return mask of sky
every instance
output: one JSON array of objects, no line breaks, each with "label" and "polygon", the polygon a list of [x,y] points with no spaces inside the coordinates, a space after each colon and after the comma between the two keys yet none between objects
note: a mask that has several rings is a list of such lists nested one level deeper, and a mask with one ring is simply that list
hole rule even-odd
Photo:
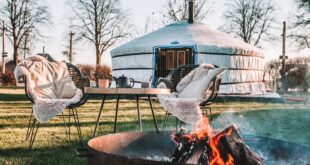
[{"label": "sky", "polygon": [[[43,45],[45,47],[45,51],[58,60],[64,60],[65,58],[61,52],[65,50],[65,41],[67,38],[68,26],[70,22],[69,18],[72,13],[70,13],[70,6],[68,5],[66,0],[45,0],[50,9],[53,24],[48,27],[42,28],[42,34],[46,36],[44,39],[36,43],[35,48],[31,54],[42,52]],[[131,21],[134,27],[140,29],[144,26],[147,19],[150,18],[155,22],[160,20],[160,16],[166,0],[121,0],[122,7],[126,10]],[[279,36],[279,40],[272,42],[273,43],[267,42],[263,43],[266,61],[273,59],[278,59],[281,52],[281,38],[282,30],[280,25],[282,21],[289,21],[292,19],[295,10],[293,0],[273,0],[275,3],[278,10],[277,17],[280,26],[274,31],[275,36]],[[225,3],[229,0],[209,0],[210,4],[212,4],[212,9],[204,23],[214,28],[217,28],[224,23],[223,14]],[[94,50],[91,45],[86,42],[82,42],[75,47],[76,53],[73,63],[78,64],[82,63],[91,64],[95,64],[95,55]],[[303,56],[310,55],[310,50],[298,50],[289,43],[287,43],[288,49],[286,54],[290,57]],[[110,64],[111,59],[109,49],[105,54],[103,60],[104,63]],[[131,38],[116,44],[111,48],[116,47],[125,42],[132,40],[134,38]],[[8,44],[7,51],[10,57],[12,53],[12,48]]]}]

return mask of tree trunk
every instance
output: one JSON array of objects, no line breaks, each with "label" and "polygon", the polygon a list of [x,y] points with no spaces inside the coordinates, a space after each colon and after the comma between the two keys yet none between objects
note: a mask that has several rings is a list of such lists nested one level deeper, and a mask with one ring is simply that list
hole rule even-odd
[{"label": "tree trunk", "polygon": [[95,74],[96,82],[96,83],[99,88],[99,79],[98,74],[99,70],[98,69],[101,64],[101,57],[99,49],[99,45],[100,44],[96,45],[96,63],[95,72],[96,76]]},{"label": "tree trunk", "polygon": [[16,31],[15,33],[16,29],[14,24],[13,27],[13,60],[17,66],[18,62],[18,39],[16,35]]},{"label": "tree trunk", "polygon": [[101,64],[101,56],[98,49],[98,52],[96,49],[96,66],[102,65]]},{"label": "tree trunk", "polygon": [[[16,67],[19,61],[18,60],[18,47],[15,40],[14,41],[14,46],[13,50],[14,48],[13,53],[13,60],[15,64]],[[17,81],[19,80],[15,80],[12,85],[16,86],[17,85]]]},{"label": "tree trunk", "polygon": [[18,58],[18,45],[17,47],[14,43],[14,47],[13,50],[14,48],[13,53],[13,60],[15,63],[17,65],[19,61]]}]

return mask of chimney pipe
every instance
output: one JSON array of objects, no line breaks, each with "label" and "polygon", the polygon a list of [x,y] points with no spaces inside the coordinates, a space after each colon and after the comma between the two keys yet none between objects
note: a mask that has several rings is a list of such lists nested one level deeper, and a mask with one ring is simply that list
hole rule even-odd
[{"label": "chimney pipe", "polygon": [[194,0],[189,0],[189,4],[188,15],[188,22],[189,24],[193,24],[194,22]]}]

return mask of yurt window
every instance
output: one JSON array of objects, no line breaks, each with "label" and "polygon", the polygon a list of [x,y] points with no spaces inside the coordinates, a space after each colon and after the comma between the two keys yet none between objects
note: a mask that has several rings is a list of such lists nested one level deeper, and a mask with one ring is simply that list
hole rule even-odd
[{"label": "yurt window", "polygon": [[166,65],[168,65],[166,67],[168,70],[172,70],[174,67],[174,51],[167,51],[166,58],[166,63],[167,61]]},{"label": "yurt window", "polygon": [[177,64],[178,66],[185,65],[185,51],[178,51],[178,62],[177,60],[178,63]]}]

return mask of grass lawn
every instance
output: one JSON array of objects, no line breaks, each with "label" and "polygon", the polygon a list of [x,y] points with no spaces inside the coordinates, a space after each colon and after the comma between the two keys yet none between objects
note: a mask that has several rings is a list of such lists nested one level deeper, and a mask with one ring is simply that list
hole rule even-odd
[{"label": "grass lawn", "polygon": [[[71,141],[67,139],[64,130],[64,125],[61,118],[55,118],[39,129],[32,151],[28,149],[28,142],[25,141],[28,117],[31,111],[31,104],[27,101],[21,89],[11,90],[4,88],[12,93],[4,95],[4,92],[0,92],[0,164],[86,164],[88,160],[76,156],[73,149],[78,146],[76,139],[76,128],[72,126],[73,134]],[[225,102],[212,105],[213,112],[217,114],[213,127],[221,128],[232,123],[236,123],[240,128],[243,133],[249,133],[281,139],[305,145],[310,147],[310,108],[303,104],[285,103],[287,104],[266,103],[244,102]],[[100,100],[90,100],[79,109],[82,133],[86,143],[91,137],[100,104]],[[118,122],[118,132],[127,131],[138,131],[137,118],[137,113],[134,100],[121,100]],[[113,124],[115,109],[115,100],[107,100],[106,109],[103,113],[101,119],[101,124],[97,133],[100,135],[111,133],[113,129]],[[151,113],[147,101],[141,101],[141,112],[144,131],[150,131],[154,130]],[[157,101],[153,101],[158,123],[162,123],[165,112],[160,106]],[[170,128],[173,129],[174,120],[171,119]],[[0,87],[0,91],[5,90]]]}]

